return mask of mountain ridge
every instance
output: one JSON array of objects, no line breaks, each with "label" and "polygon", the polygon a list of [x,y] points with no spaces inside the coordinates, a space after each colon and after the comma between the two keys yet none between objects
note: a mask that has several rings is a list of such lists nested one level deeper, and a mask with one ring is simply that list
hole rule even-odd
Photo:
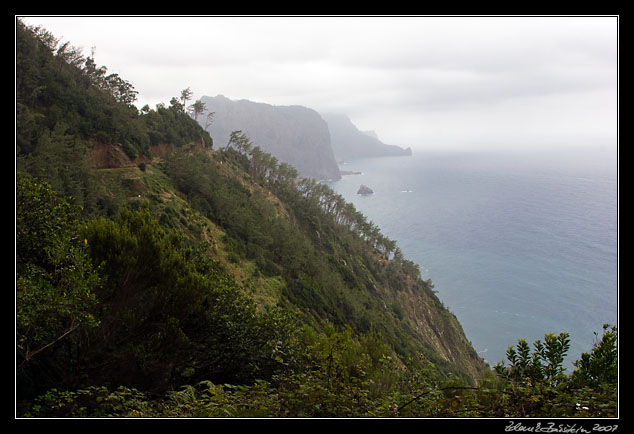
[{"label": "mountain ridge", "polygon": [[[380,141],[375,131],[360,131],[345,114],[331,113],[321,113],[302,105],[274,105],[262,102],[255,102],[247,99],[233,100],[223,95],[218,95],[214,97],[204,96],[199,100],[206,106],[199,121],[200,125],[206,128],[220,146],[227,144],[231,131],[238,130],[243,132],[264,151],[270,153],[280,160],[296,167],[301,175],[321,180],[338,180],[341,176],[337,163],[349,159],[412,155],[411,147],[405,149],[395,145],[388,145]],[[213,121],[208,125],[207,117],[208,113],[213,113]]]}]

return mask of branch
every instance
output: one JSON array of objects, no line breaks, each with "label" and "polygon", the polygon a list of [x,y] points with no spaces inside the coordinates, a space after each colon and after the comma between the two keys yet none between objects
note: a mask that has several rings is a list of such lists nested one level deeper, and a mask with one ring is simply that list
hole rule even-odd
[{"label": "branch", "polygon": [[477,390],[481,389],[477,387],[463,386],[457,386],[455,387],[448,387],[437,389],[433,389],[423,392],[411,399],[403,405],[398,407],[397,413],[410,404],[424,396],[434,391],[457,390]]},{"label": "branch", "polygon": [[28,349],[25,355],[24,360],[20,365],[21,367],[33,358],[37,354],[58,342],[66,336],[75,330],[79,325],[74,319],[73,322],[68,330],[67,330],[61,335],[59,337],[40,348],[32,352],[31,353]]}]

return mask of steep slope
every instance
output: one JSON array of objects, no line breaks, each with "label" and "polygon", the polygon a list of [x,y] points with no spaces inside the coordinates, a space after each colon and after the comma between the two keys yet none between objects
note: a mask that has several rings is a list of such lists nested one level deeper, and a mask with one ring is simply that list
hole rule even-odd
[{"label": "steep slope", "polygon": [[411,155],[411,148],[404,149],[394,145],[388,145],[379,140],[375,132],[363,132],[359,130],[346,115],[330,113],[322,113],[322,118],[327,122],[331,138],[331,146],[336,157],[339,161],[348,159],[359,158],[367,158],[387,156],[398,156]]},{"label": "steep slope", "polygon": [[[214,112],[213,123],[207,128],[219,147],[225,146],[228,142],[230,133],[235,130],[241,130],[258,146],[264,151],[271,154],[281,161],[289,164],[296,168],[302,176],[318,179],[340,179],[340,173],[330,146],[330,139],[328,127],[316,111],[300,106],[277,106],[245,100],[233,101],[221,95],[214,97],[204,96],[200,99],[205,105],[206,113]],[[200,121],[203,126],[205,116],[201,116]]]},{"label": "steep slope", "polygon": [[203,151],[192,148],[175,148],[173,152],[149,162],[143,172],[134,167],[101,170],[97,176],[106,190],[131,203],[148,203],[163,225],[183,231],[193,238],[213,244],[213,255],[238,282],[252,289],[254,298],[263,306],[283,306],[299,314],[305,322],[318,329],[324,319],[339,327],[350,326],[356,333],[367,333],[374,330],[381,334],[402,360],[415,359],[432,362],[440,372],[470,379],[479,378],[485,366],[465,336],[460,324],[434,294],[431,282],[421,280],[417,267],[401,257],[394,243],[387,239],[348,203],[326,186],[292,177],[284,178],[278,166],[255,172],[254,161],[243,154]]}]

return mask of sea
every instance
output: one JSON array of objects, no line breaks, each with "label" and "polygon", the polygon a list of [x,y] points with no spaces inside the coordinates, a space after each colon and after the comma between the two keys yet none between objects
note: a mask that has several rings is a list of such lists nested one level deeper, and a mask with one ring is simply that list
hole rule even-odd
[{"label": "sea", "polygon": [[[383,234],[396,242],[405,256],[419,265],[423,279],[430,279],[440,300],[458,319],[475,350],[492,366],[500,362],[507,364],[506,350],[523,338],[531,345],[548,333],[569,333],[571,345],[564,365],[569,373],[583,352],[590,352],[603,333],[602,324],[618,325],[618,152],[616,147],[582,147],[488,151],[415,151],[413,156],[372,158],[346,161],[339,166],[342,170],[360,173],[327,183],[380,228]],[[362,183],[374,191],[371,195],[356,194]]]}]

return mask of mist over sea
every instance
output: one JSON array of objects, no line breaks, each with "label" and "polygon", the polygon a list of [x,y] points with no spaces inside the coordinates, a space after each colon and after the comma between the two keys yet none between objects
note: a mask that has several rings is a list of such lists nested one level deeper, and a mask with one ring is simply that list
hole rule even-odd
[{"label": "mist over sea", "polygon": [[[531,344],[548,333],[569,332],[572,338],[567,367],[584,352],[590,351],[605,322],[617,326],[618,273],[617,268],[617,147],[597,147],[576,149],[473,152],[461,151],[417,151],[410,157],[389,157],[346,161],[341,170],[363,172],[327,183],[378,226],[385,235],[396,241],[406,257],[420,265],[423,278],[432,280],[439,297],[448,309],[457,316],[474,347],[491,366],[506,359],[505,350],[523,337]],[[362,183],[373,189],[374,195],[361,196],[356,193]]]}]

